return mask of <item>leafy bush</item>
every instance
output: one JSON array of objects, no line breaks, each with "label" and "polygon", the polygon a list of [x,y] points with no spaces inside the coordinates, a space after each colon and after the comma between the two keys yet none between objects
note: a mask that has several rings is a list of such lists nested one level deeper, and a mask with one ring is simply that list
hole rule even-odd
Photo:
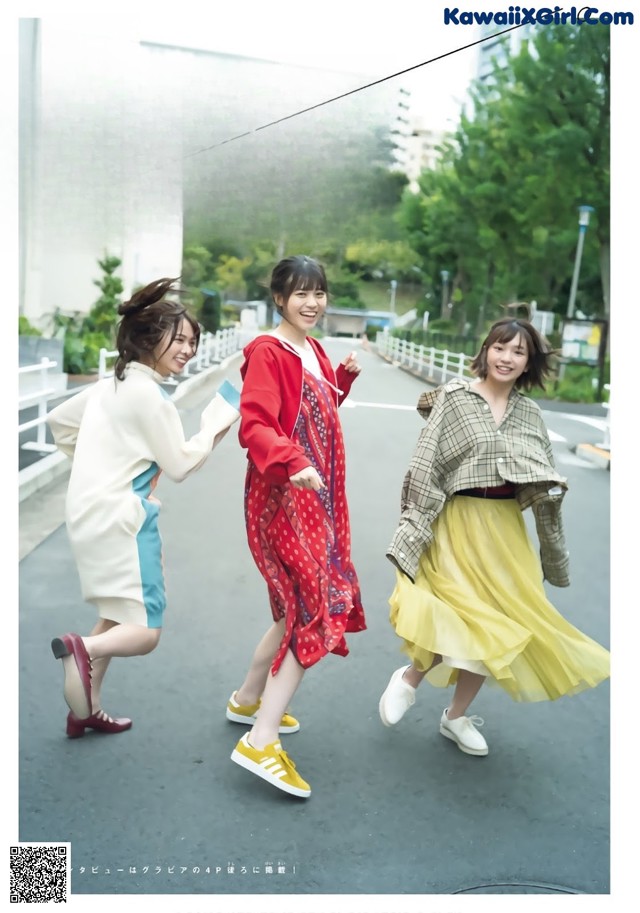
[{"label": "leafy bush", "polygon": [[[327,270],[327,279],[330,292],[329,305],[352,307],[364,307],[360,295],[360,283],[357,277],[350,274],[345,270],[335,267],[329,267]],[[349,299],[356,304],[339,305],[336,303],[342,299]]]},{"label": "leafy bush", "polygon": [[33,336],[43,336],[42,332],[31,324],[29,320],[25,316],[21,315],[19,317],[19,335],[24,336],[30,335]]},{"label": "leafy bush", "polygon": [[63,370],[69,374],[85,374],[97,372],[99,365],[99,348],[113,349],[115,345],[115,329],[118,318],[117,311],[120,301],[119,296],[123,289],[122,281],[113,274],[121,263],[120,259],[106,255],[104,259],[97,261],[103,272],[102,279],[93,281],[102,293],[88,313],[63,314],[58,307],[51,316],[54,338],[64,338]]},{"label": "leafy bush", "polygon": [[[604,390],[600,396],[597,388],[598,376],[598,368],[579,364],[567,364],[564,369],[563,376],[549,383],[547,389],[547,397],[568,402],[580,402],[584,403],[601,402],[603,398],[608,398]],[[605,364],[604,383],[608,383],[609,377],[609,366]]]},{"label": "leafy bush", "polygon": [[112,349],[113,344],[109,335],[99,332],[77,333],[66,331],[64,339],[64,370],[70,374],[89,374],[98,372],[99,362],[99,353],[101,348]]},{"label": "leafy bush", "polygon": [[101,332],[114,338],[113,330],[118,319],[117,311],[121,301],[120,296],[124,288],[121,279],[114,275],[115,271],[121,264],[121,260],[115,257],[105,256],[104,260],[98,260],[98,264],[104,275],[98,280],[93,280],[93,284],[97,286],[101,292],[100,296],[84,319],[82,328],[84,332]]},{"label": "leafy bush", "polygon": [[[545,391],[535,387],[529,394],[532,398],[542,400],[553,400],[571,403],[597,403],[608,400],[608,390],[598,391],[599,367],[580,364],[566,364],[563,371],[558,359],[552,359],[552,370],[546,381]],[[476,356],[481,341],[475,336],[462,336],[439,330],[435,328],[436,321],[432,321],[426,333],[421,330],[397,329],[392,331],[392,336],[423,346],[457,353],[461,352],[469,356]],[[603,384],[608,384],[610,376],[610,365],[607,361],[603,374]],[[375,340],[378,328],[367,327],[367,338]],[[439,321],[439,325],[445,326],[448,322]]]}]

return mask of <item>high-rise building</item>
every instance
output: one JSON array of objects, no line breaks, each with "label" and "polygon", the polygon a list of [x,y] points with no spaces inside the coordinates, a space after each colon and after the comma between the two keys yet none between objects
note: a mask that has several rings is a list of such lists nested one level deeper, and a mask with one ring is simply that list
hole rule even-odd
[{"label": "high-rise building", "polygon": [[479,37],[477,65],[477,78],[485,82],[490,82],[494,66],[504,66],[510,56],[517,54],[524,40],[532,36],[532,26],[528,24],[508,28],[508,30],[495,25],[483,25],[479,27]]}]

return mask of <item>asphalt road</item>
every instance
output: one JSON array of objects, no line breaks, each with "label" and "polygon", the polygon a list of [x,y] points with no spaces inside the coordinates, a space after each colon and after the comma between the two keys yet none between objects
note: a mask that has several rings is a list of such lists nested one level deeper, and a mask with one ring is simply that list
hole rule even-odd
[{"label": "asphalt road", "polygon": [[[90,733],[78,741],[65,738],[61,669],[50,653],[50,637],[69,630],[88,633],[96,616],[83,602],[64,527],[59,526],[20,561],[19,842],[71,842],[73,895],[201,895],[191,913],[204,913],[215,908],[203,895],[404,895],[609,893],[609,685],[552,703],[515,704],[500,689],[484,688],[472,709],[483,717],[490,755],[482,759],[466,756],[437,732],[446,694],[424,684],[412,709],[394,729],[383,728],[376,711],[379,696],[403,658],[387,617],[394,570],[383,555],[398,518],[400,484],[422,422],[414,407],[424,383],[362,350],[363,372],[342,410],[354,559],[362,587],[369,630],[349,637],[350,657],[329,657],[306,675],[292,707],[302,726],[284,745],[314,790],[308,802],[289,798],[230,762],[229,755],[244,729],[224,719],[226,699],[239,684],[256,642],[270,621],[265,588],[248,551],[243,525],[244,456],[232,431],[200,471],[179,486],[164,478],[158,485],[169,597],[165,628],[158,650],[146,657],[114,660],[104,689],[105,710],[134,718],[133,729],[116,737]],[[602,425],[591,417],[547,412],[558,468],[570,478],[564,521],[572,559],[572,586],[548,591],[553,602],[568,619],[604,645],[609,646],[609,534],[610,474],[575,455],[576,444],[602,441]],[[39,494],[29,524],[60,511],[62,482]],[[183,401],[184,427],[195,431],[201,403]],[[349,339],[326,342],[335,362],[355,346]],[[237,362],[225,374],[239,384]]]}]

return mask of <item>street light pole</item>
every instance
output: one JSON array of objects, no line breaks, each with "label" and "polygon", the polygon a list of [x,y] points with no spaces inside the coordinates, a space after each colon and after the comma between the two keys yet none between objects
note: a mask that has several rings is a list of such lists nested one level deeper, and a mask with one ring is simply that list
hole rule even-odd
[{"label": "street light pole", "polygon": [[395,302],[396,298],[397,280],[393,279],[390,282],[390,302],[391,322],[392,326],[395,326],[396,312],[396,306]]},{"label": "street light pole", "polygon": [[574,268],[567,311],[567,318],[572,318],[574,312],[582,254],[587,227],[589,223],[590,213],[594,211],[593,207],[586,205],[582,205],[578,208],[579,216],[579,231]]},{"label": "street light pole", "polygon": [[449,271],[445,270],[441,270],[442,288],[441,317],[441,319],[448,319],[448,291]]}]

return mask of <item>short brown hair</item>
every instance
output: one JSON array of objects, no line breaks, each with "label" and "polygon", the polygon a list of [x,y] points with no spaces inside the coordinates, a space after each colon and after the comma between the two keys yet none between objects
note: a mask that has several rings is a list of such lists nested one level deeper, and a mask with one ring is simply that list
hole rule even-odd
[{"label": "short brown hair", "polygon": [[509,342],[520,334],[526,343],[528,354],[528,360],[526,372],[519,376],[515,384],[517,389],[531,390],[535,385],[545,390],[545,380],[551,369],[550,360],[553,350],[544,338],[529,321],[522,318],[505,317],[494,323],[483,343],[479,352],[470,364],[470,370],[481,379],[485,379],[488,373],[487,350],[497,342]]}]

